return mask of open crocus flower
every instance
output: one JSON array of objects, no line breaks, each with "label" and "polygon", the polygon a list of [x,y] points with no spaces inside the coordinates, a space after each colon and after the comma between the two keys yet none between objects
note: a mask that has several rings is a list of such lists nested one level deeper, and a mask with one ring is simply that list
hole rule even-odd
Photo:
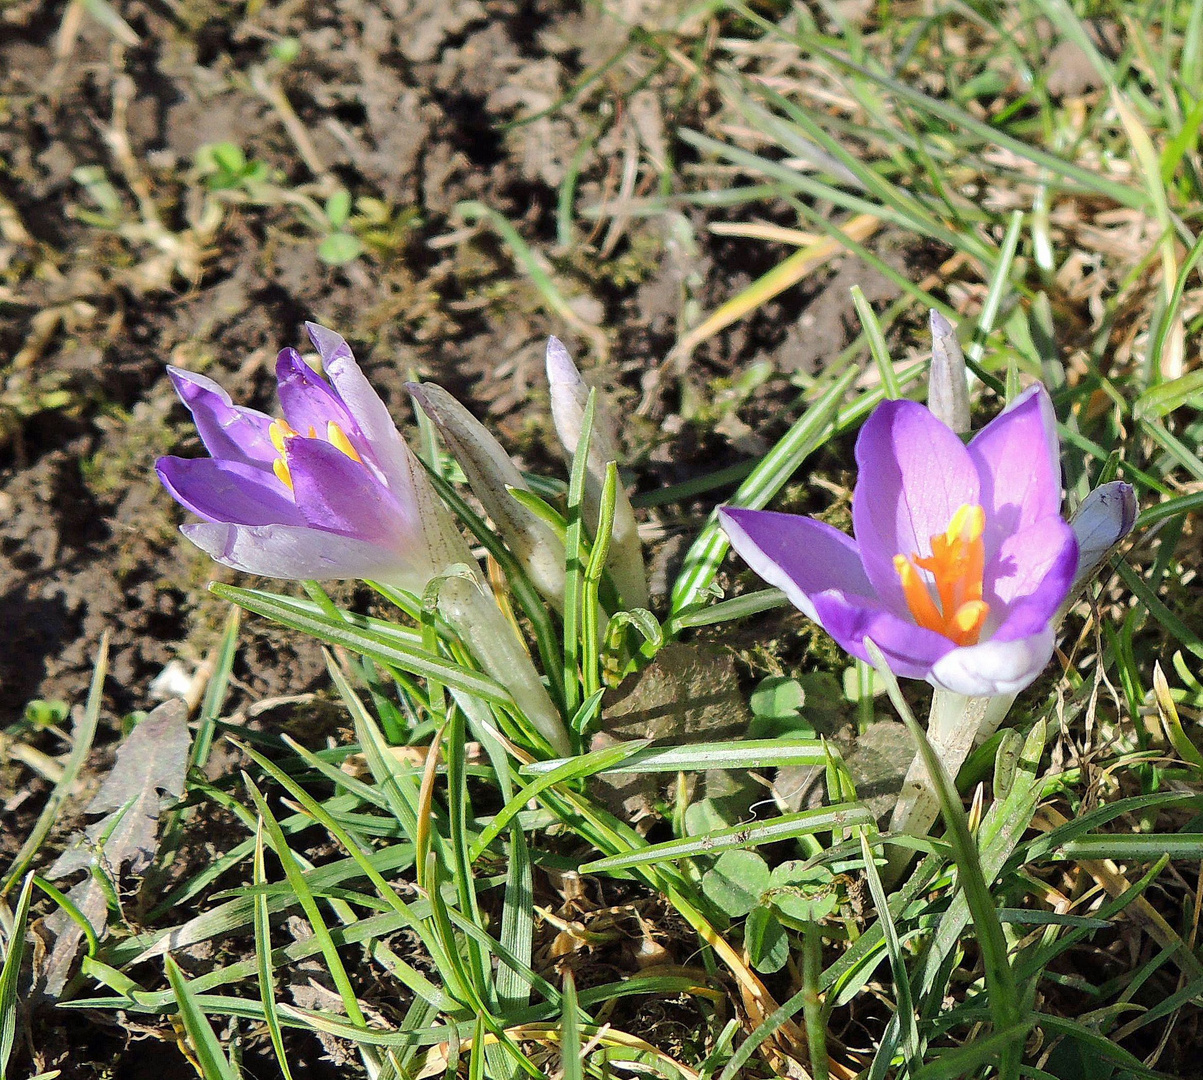
[{"label": "open crocus flower", "polygon": [[155,464],[159,476],[172,497],[205,521],[181,527],[184,535],[218,561],[248,573],[295,580],[371,579],[421,594],[428,581],[454,563],[472,563],[469,550],[376,392],[371,387],[342,337],[313,323],[306,326],[330,382],[315,373],[293,348],[280,351],[276,369],[283,420],[237,405],[214,381],[194,373],[168,368],[176,390],[193,415],[210,458],[163,457]]},{"label": "open crocus flower", "polygon": [[754,510],[723,509],[720,520],[737,553],[852,654],[867,661],[864,638],[872,638],[898,676],[923,679],[944,690],[971,696],[1014,694],[1029,684],[1050,660],[1054,646],[1054,620],[1074,581],[1079,551],[1073,530],[1060,516],[1060,466],[1052,405],[1042,386],[1033,386],[966,445],[924,406],[907,400],[883,402],[864,424],[856,444],[858,480],[853,499],[854,539],[813,518]]}]

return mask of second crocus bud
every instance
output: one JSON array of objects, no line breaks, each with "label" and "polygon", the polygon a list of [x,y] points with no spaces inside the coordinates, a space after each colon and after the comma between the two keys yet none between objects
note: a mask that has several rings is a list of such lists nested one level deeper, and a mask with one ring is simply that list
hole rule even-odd
[{"label": "second crocus bud", "polygon": [[468,410],[441,387],[432,383],[409,383],[406,388],[436,426],[449,450],[462,469],[475,495],[536,589],[558,610],[563,610],[565,586],[565,556],[563,543],[551,528],[512,496],[511,490],[530,490],[524,478],[498,441]]},{"label": "second crocus bud", "polygon": [[[617,493],[611,539],[607,555],[606,565],[625,607],[629,609],[648,606],[648,593],[646,575],[634,514],[629,498],[620,486]],[[589,390],[563,344],[554,336],[548,342],[546,358],[553,420],[559,439],[570,457],[577,453]],[[597,403],[589,447],[584,502],[586,524],[592,528],[598,520],[607,464],[618,459],[613,425],[605,409]]]}]

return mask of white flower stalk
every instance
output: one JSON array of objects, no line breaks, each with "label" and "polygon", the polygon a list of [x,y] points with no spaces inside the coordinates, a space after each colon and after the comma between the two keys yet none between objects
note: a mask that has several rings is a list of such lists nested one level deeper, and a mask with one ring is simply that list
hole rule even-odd
[{"label": "white flower stalk", "polygon": [[563,609],[565,589],[565,555],[563,543],[552,528],[514,498],[510,489],[529,491],[529,487],[514,463],[493,435],[460,403],[441,387],[432,383],[409,383],[407,388],[424,412],[438,428],[446,445],[463,470],[475,495],[535,587],[558,611]]},{"label": "white flower stalk", "polygon": [[565,727],[515,629],[503,614],[492,596],[472,576],[450,575],[438,583],[438,611],[473,654],[484,671],[508,690],[518,709],[558,756],[568,757],[574,752]]},{"label": "white flower stalk", "polygon": [[[612,535],[605,565],[627,609],[648,606],[646,574],[633,510],[628,497],[620,486],[617,492]],[[575,455],[580,440],[582,423],[589,390],[562,343],[553,336],[548,343],[546,359],[553,420],[560,440],[569,455]],[[591,526],[598,520],[607,464],[618,459],[612,422],[600,402],[596,406],[587,462],[587,474],[584,497],[585,522]]]}]

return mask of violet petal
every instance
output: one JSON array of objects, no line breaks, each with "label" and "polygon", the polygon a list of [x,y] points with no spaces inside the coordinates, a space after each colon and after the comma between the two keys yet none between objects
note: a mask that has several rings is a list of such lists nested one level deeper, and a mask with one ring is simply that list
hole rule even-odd
[{"label": "violet petal", "polygon": [[892,671],[899,677],[921,679],[927,678],[936,662],[956,648],[949,639],[933,631],[923,628],[883,607],[877,602],[834,591],[814,595],[813,601],[818,621],[839,645],[852,655],[863,660],[870,660],[862,642],[867,637],[874,641],[886,657]]},{"label": "violet petal", "polygon": [[893,564],[894,555],[931,555],[931,537],[946,531],[955,511],[965,504],[978,502],[979,480],[967,450],[956,435],[919,403],[902,400],[883,402],[863,425],[856,444],[858,478],[853,500],[854,531],[866,572],[885,605],[901,615],[908,610],[900,581]]},{"label": "violet petal", "polygon": [[300,525],[305,520],[282,483],[259,468],[238,461],[222,461],[209,458],[186,459],[177,457],[162,457],[156,463],[156,470],[167,491],[187,509],[207,520],[258,526],[276,523]]},{"label": "violet petal", "polygon": [[1059,516],[1061,497],[1061,475],[1054,413],[1047,392],[1038,383],[1016,398],[1012,405],[978,433],[967,447],[981,480],[981,501],[986,513],[985,545],[988,560],[1006,536],[1017,533],[1042,518]]},{"label": "violet petal", "polygon": [[350,458],[335,446],[322,440],[298,437],[287,440],[286,451],[297,505],[306,523],[313,527],[387,546],[399,547],[413,541],[416,527],[413,518],[405,513],[397,500],[365,465]]},{"label": "violet petal", "polygon": [[1073,529],[1059,517],[1046,517],[1005,538],[994,558],[986,565],[983,598],[1000,617],[1019,600],[1031,599],[1047,612],[1045,622],[1049,621],[1068,593],[1077,570],[1078,548]]},{"label": "violet petal", "polygon": [[412,473],[409,461],[409,453],[386,406],[363,374],[345,340],[339,334],[313,323],[306,323],[306,330],[321,355],[326,374],[339,397],[351,416],[372,458],[381,471],[385,484],[406,505],[412,504]]},{"label": "violet petal", "polygon": [[806,516],[735,508],[722,508],[719,515],[720,522],[734,549],[764,580],[782,589],[793,604],[814,621],[817,617],[811,598],[817,593],[835,589],[867,599],[874,595],[874,590],[863,570],[857,545],[850,537],[826,524]]},{"label": "violet petal", "polygon": [[302,580],[364,579],[381,581],[420,594],[427,581],[393,550],[365,541],[302,526],[272,525],[254,527],[216,523],[184,525],[181,530],[187,538],[217,561],[241,571],[266,577]]},{"label": "violet petal", "polygon": [[268,430],[272,422],[271,417],[257,410],[234,405],[228,393],[211,379],[193,372],[169,366],[167,370],[178,395],[191,412],[202,441],[212,457],[241,462],[270,470],[277,453],[270,441]]},{"label": "violet petal", "polygon": [[356,449],[360,450],[357,427],[351,415],[331,386],[305,362],[295,349],[285,347],[278,355],[276,366],[279,398],[285,419],[299,435],[326,439],[329,422],[337,424],[350,438]]}]

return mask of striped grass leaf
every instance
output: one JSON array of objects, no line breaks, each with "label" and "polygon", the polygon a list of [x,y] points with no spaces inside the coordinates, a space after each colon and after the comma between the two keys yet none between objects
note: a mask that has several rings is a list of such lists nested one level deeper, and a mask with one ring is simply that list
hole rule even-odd
[{"label": "striped grass leaf", "polygon": [[[515,824],[509,831],[508,857],[500,933],[500,945],[522,965],[529,968],[531,963],[534,932],[533,880],[529,848],[523,830]],[[496,981],[496,1006],[504,1018],[529,1004],[531,985],[516,965],[503,964],[498,969]]]},{"label": "striped grass leaf", "polygon": [[[442,959],[437,940],[433,937],[426,919],[401,897],[374,864],[371,853],[358,842],[294,779],[268,759],[244,748],[260,768],[287,791],[310,817],[324,828],[349,855],[351,860],[373,885],[380,900],[405,921],[407,928],[415,932],[436,961]],[[417,988],[423,998],[446,1009],[454,1007],[454,1003],[432,983],[409,965],[404,963],[406,985]]]},{"label": "striped grass leaf", "polygon": [[521,768],[524,775],[543,776],[553,772],[566,778],[587,775],[607,775],[779,767],[786,766],[822,766],[828,761],[828,752],[839,753],[822,739],[766,739],[692,744],[687,746],[647,747],[645,740],[639,740],[616,745],[588,756],[590,769],[565,773],[576,759],[557,759],[529,763]]},{"label": "striped grass leaf", "polygon": [[355,1024],[363,1026],[366,1021],[353,987],[311,888],[283,832],[254,781],[244,776],[244,785],[263,824],[267,841],[279,861],[290,886],[319,944],[326,967],[348,1015]]},{"label": "striped grass leaf", "polygon": [[561,1065],[563,1080],[584,1080],[584,1064],[575,980],[569,968],[564,974],[564,994],[560,1036]]},{"label": "striped grass leaf", "polygon": [[195,1054],[195,1064],[202,1080],[238,1080],[238,1073],[226,1055],[200,1003],[192,991],[187,980],[173,959],[169,955],[165,959],[166,974],[179,1009],[180,1022]]},{"label": "striped grass leaf", "polygon": [[[901,942],[868,838],[867,830],[859,830],[859,837],[864,870],[883,934],[885,950],[889,959],[896,997],[894,1015],[890,1022],[898,1031],[897,1042],[901,1043],[908,1068],[912,1073],[920,1063],[922,1050],[910,988],[910,981]],[[871,1066],[871,1072],[883,1076],[893,1056],[892,1050],[887,1054],[878,1049]]]},{"label": "striped grass leaf", "polygon": [[1173,859],[1196,861],[1203,859],[1203,833],[1154,833],[1134,835],[1120,834],[1091,835],[1064,842],[1048,854],[1051,859],[1082,861],[1109,859],[1115,861],[1154,862],[1166,854]]},{"label": "striped grass leaf", "polygon": [[[781,589],[771,588],[748,593],[696,610],[687,611],[669,621],[664,627],[664,636],[671,638],[678,636],[683,630],[751,617],[764,611],[787,605],[789,600]],[[1203,506],[1203,495],[1199,502]]]},{"label": "striped grass leaf", "polygon": [[[487,826],[483,829],[473,845],[470,855],[473,862],[507,829],[525,807],[544,791],[555,786],[594,775],[647,746],[647,740],[637,740],[595,750],[575,758],[563,759],[547,763],[551,768],[539,772],[535,779],[513,795]],[[536,762],[523,767],[523,771],[533,768]]]},{"label": "striped grass leaf", "polygon": [[1002,244],[993,262],[986,294],[976,321],[974,339],[965,353],[966,363],[980,365],[984,355],[987,338],[993,328],[1005,296],[1012,289],[1011,274],[1024,219],[1023,212],[1015,211],[1011,216]]},{"label": "striped grass leaf", "polygon": [[807,835],[869,825],[873,819],[868,810],[860,804],[844,804],[782,815],[762,823],[753,823],[714,831],[698,836],[649,845],[637,850],[593,860],[581,866],[581,873],[606,872],[650,865],[658,862],[714,854],[734,848],[749,848]]},{"label": "striped grass leaf", "polygon": [[614,522],[618,482],[617,463],[612,461],[607,463],[601,496],[598,525],[584,570],[582,586],[582,605],[581,610],[582,644],[581,660],[583,692],[586,699],[599,692],[601,685],[601,675],[599,659],[599,639],[595,628],[600,617],[599,590],[610,546]]},{"label": "striped grass leaf", "polygon": [[237,650],[242,611],[237,607],[231,606],[221,638],[215,651],[209,662],[213,667],[197,719],[197,726],[190,757],[190,767],[203,768],[207,760],[219,717],[222,713]]},{"label": "striped grass leaf", "polygon": [[859,285],[854,285],[851,290],[851,297],[869,345],[869,350],[881,378],[884,395],[888,400],[896,400],[901,397],[901,389],[880,322]]},{"label": "striped grass leaf", "polygon": [[[291,1070],[288,1061],[275,1000],[275,978],[273,966],[269,914],[266,895],[262,893],[255,896],[254,919],[255,951],[260,997],[263,1007],[265,1021],[277,1063],[284,1080],[291,1080]],[[264,853],[263,829],[261,821],[256,828],[253,867],[253,882],[257,885],[267,884]]]},{"label": "striped grass leaf", "polygon": [[592,634],[595,628],[583,626],[583,577],[587,557],[584,552],[586,537],[583,509],[596,404],[596,390],[590,389],[582,417],[579,436],[572,460],[566,507],[568,524],[565,536],[565,598],[563,618],[564,667],[563,672],[566,712],[570,715],[575,713],[581,701],[580,667],[581,632]]},{"label": "striped grass leaf", "polygon": [[[254,908],[253,894],[244,893],[208,910],[177,926],[106,947],[106,957],[110,962],[122,964],[141,963],[172,950],[180,949],[219,937],[225,937],[244,930],[252,924]],[[315,894],[328,894],[342,882],[363,875],[359,860],[347,858],[304,872],[310,891]],[[382,873],[406,869],[413,865],[414,853],[411,845],[396,845],[373,851],[368,860],[377,872]],[[269,909],[273,915],[286,910],[296,901],[286,885],[278,885],[267,890]],[[312,817],[304,815],[305,827],[312,827]]]},{"label": "striped grass leaf", "polygon": [[221,583],[211,583],[210,591],[248,610],[278,622],[331,645],[344,647],[386,667],[393,667],[455,687],[498,705],[512,704],[508,693],[500,684],[480,673],[437,657],[422,646],[421,637],[396,625],[346,612],[336,619],[322,611],[319,605],[258,590],[245,589]]},{"label": "striped grass leaf", "polygon": [[33,885],[33,874],[26,877],[18,897],[17,904],[10,923],[6,930],[3,963],[0,967],[0,1080],[7,1080],[9,1063],[17,1029],[19,1001],[17,997],[18,983],[25,951],[26,935]]}]

